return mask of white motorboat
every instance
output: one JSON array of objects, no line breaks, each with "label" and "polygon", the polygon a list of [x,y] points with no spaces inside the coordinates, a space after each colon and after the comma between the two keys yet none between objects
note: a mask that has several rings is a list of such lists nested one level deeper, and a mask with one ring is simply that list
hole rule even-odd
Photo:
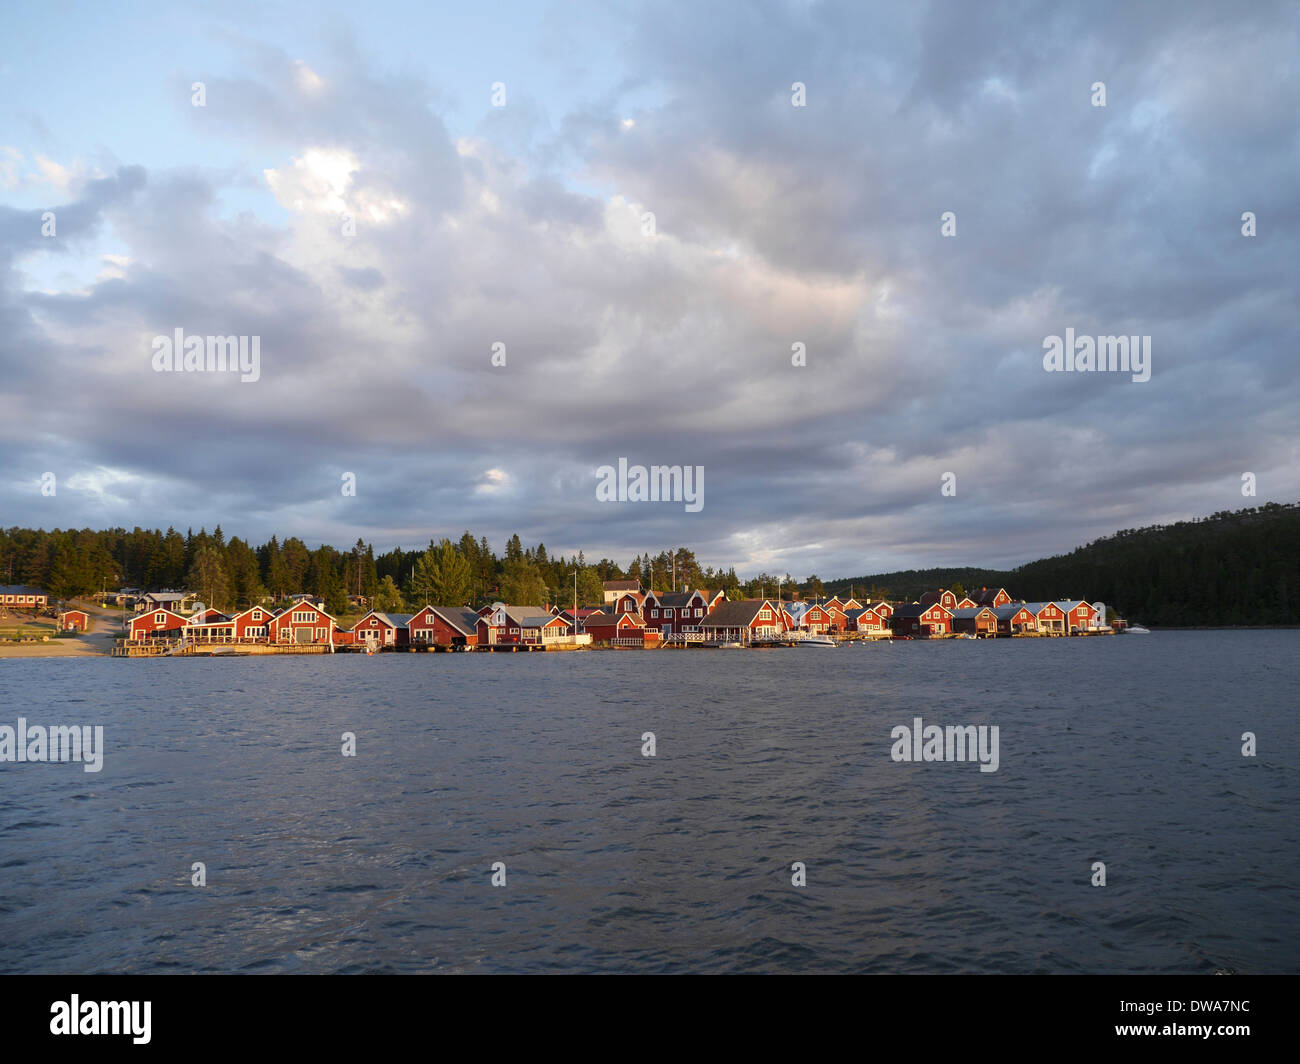
[{"label": "white motorboat", "polygon": [[810,635],[798,640],[796,645],[801,646],[828,648],[834,648],[838,646],[837,642],[829,636],[819,635]]},{"label": "white motorboat", "polygon": [[1131,625],[1124,629],[1124,631],[1129,634],[1150,634],[1150,630],[1140,625]]}]

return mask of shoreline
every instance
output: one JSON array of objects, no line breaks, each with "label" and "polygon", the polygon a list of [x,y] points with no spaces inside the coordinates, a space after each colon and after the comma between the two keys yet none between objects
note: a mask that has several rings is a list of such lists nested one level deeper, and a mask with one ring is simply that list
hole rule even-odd
[{"label": "shoreline", "polygon": [[[62,659],[95,657],[110,658],[115,641],[110,633],[93,632],[73,638],[52,638],[48,643],[0,644],[0,659]],[[1164,626],[1150,630],[1153,634],[1160,632],[1215,631],[1300,631],[1300,625],[1207,626]],[[590,647],[582,649],[597,650],[623,650],[632,648],[606,647]],[[193,656],[277,656],[273,655],[212,655],[201,654]],[[946,640],[914,640],[918,642],[943,642]],[[349,650],[341,653],[356,653]]]}]

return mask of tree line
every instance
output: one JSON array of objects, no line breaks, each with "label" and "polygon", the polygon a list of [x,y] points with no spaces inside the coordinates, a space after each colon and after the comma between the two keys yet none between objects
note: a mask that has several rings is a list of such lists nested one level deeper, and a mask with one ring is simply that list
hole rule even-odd
[{"label": "tree line", "polygon": [[373,546],[359,538],[349,551],[324,544],[312,550],[299,537],[273,538],[256,546],[236,536],[227,540],[220,524],[213,531],[125,529],[91,530],[0,529],[0,582],[39,586],[59,601],[126,586],[149,590],[177,589],[195,592],[204,603],[226,611],[303,592],[319,597],[336,617],[351,612],[350,596],[362,596],[378,610],[417,609],[427,603],[478,605],[498,599],[521,605],[571,605],[575,588],[580,605],[594,606],[603,604],[603,581],[631,579],[660,591],[687,586],[725,589],[731,597],[745,597],[757,582],[741,582],[734,571],[700,566],[691,550],[683,547],[635,556],[625,568],[606,558],[589,563],[582,552],[573,557],[550,554],[544,544],[526,547],[515,533],[499,555],[485,537],[475,538],[468,530],[457,540],[432,540],[424,550],[393,549],[377,555]]},{"label": "tree line", "polygon": [[1300,504],[1270,502],[1258,507],[1219,512],[1195,520],[1118,531],[1065,554],[1034,561],[1010,570],[952,568],[891,573],[832,582],[827,588],[841,594],[850,586],[885,585],[899,598],[912,600],[927,590],[963,584],[968,592],[983,586],[1006,588],[1013,596],[1031,601],[1080,597],[1104,602],[1122,616],[1151,625],[1300,625]]},{"label": "tree line", "polygon": [[325,545],[312,549],[295,536],[255,545],[222,532],[162,530],[0,530],[0,581],[41,587],[58,600],[125,586],[151,590],[170,588],[196,592],[204,602],[225,611],[298,593],[316,594],[336,617],[351,612],[348,596],[361,595],[380,610],[417,609],[426,603],[480,605],[497,599],[521,605],[571,605],[575,586],[580,606],[602,605],[604,581],[629,579],[661,592],[686,586],[723,590],[729,599],[770,597],[815,599],[850,594],[864,602],[885,599],[909,601],[938,586],[973,591],[982,586],[1001,586],[1030,601],[1079,597],[1104,601],[1123,616],[1158,625],[1300,624],[1300,504],[1269,504],[1171,525],[1122,530],[1063,555],[1031,562],[1016,569],[934,568],[827,581],[764,572],[742,582],[733,568],[701,567],[692,550],[682,547],[637,555],[624,567],[605,557],[591,564],[581,551],[574,557],[552,556],[543,543],[526,548],[515,533],[499,555],[485,537],[432,540],[424,550],[393,549],[379,555],[360,538],[349,551]]}]

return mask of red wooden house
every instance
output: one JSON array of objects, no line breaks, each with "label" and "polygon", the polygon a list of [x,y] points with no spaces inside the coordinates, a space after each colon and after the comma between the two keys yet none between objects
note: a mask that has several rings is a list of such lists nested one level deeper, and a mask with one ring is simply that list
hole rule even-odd
[{"label": "red wooden house", "polygon": [[997,634],[998,619],[991,607],[972,606],[965,608],[958,608],[952,612],[952,630],[957,633],[972,634],[979,636],[988,636]]},{"label": "red wooden house", "polygon": [[890,619],[891,627],[895,635],[924,636],[940,636],[948,634],[951,630],[952,612],[938,602],[928,604],[914,603],[901,606],[895,609]]},{"label": "red wooden house", "polygon": [[1090,603],[1080,600],[1058,600],[1055,604],[1064,612],[1066,619],[1066,631],[1072,634],[1077,631],[1084,631],[1092,626],[1097,615],[1097,611]]},{"label": "red wooden house", "polygon": [[853,632],[879,635],[889,631],[889,617],[876,607],[865,607],[863,608],[850,609],[845,613],[847,630]]},{"label": "red wooden house", "polygon": [[628,612],[602,611],[588,617],[583,624],[583,631],[591,637],[592,643],[631,647],[653,645],[659,642],[660,634],[658,630],[648,628],[638,614]]},{"label": "red wooden house", "polygon": [[639,592],[626,592],[619,596],[614,605],[614,613],[631,613],[643,618],[643,607],[647,596]]},{"label": "red wooden house", "polygon": [[786,630],[786,614],[784,609],[767,599],[724,602],[717,606],[708,617],[703,618],[699,627],[706,641],[747,643],[759,639],[779,635]]},{"label": "red wooden house", "polygon": [[1025,607],[1034,617],[1037,630],[1051,634],[1060,635],[1068,634],[1066,614],[1057,604],[1050,602],[1025,603]]},{"label": "red wooden house", "polygon": [[493,645],[516,644],[523,642],[523,619],[541,617],[549,620],[556,619],[548,608],[527,606],[513,606],[497,602],[485,610],[480,610],[477,626],[478,645]]},{"label": "red wooden house", "polygon": [[285,607],[268,619],[268,641],[274,644],[333,644],[332,634],[337,626],[336,620],[320,606],[304,600]]},{"label": "red wooden house", "polygon": [[867,608],[873,609],[888,622],[894,611],[895,607],[890,603],[883,600],[869,603]]},{"label": "red wooden house", "polygon": [[411,642],[415,645],[472,647],[478,645],[478,623],[481,618],[474,610],[463,607],[426,606],[411,617],[408,627]]},{"label": "red wooden house", "polygon": [[269,622],[274,615],[274,611],[262,605],[255,605],[235,614],[230,619],[233,637],[240,640],[250,639],[268,641]]},{"label": "red wooden house", "polygon": [[130,622],[130,639],[135,640],[163,637],[178,638],[188,623],[188,619],[168,609],[158,609],[137,615]]},{"label": "red wooden house", "polygon": [[642,607],[641,616],[647,627],[655,628],[665,637],[695,631],[700,623],[720,602],[725,601],[725,593],[719,590],[696,589],[692,591],[676,592],[651,592],[646,594]]},{"label": "red wooden house", "polygon": [[990,588],[984,587],[971,596],[976,604],[990,606],[994,608],[1010,604],[1012,600],[1010,595],[1002,588]]},{"label": "red wooden house", "polygon": [[1023,604],[1008,603],[1001,606],[992,608],[997,619],[997,630],[1000,635],[1011,635],[1023,632],[1034,631],[1036,627],[1036,620],[1034,614]]},{"label": "red wooden house", "polygon": [[59,617],[59,625],[61,631],[85,632],[88,627],[89,617],[86,611],[77,609],[64,611]]},{"label": "red wooden house", "polygon": [[847,630],[847,616],[841,609],[828,603],[810,605],[804,613],[802,619],[802,626],[812,633],[823,634],[829,631],[840,631]]},{"label": "red wooden house", "polygon": [[957,606],[957,596],[951,591],[944,588],[937,591],[923,593],[919,600],[919,605],[928,606],[938,604],[948,611],[954,610]]}]

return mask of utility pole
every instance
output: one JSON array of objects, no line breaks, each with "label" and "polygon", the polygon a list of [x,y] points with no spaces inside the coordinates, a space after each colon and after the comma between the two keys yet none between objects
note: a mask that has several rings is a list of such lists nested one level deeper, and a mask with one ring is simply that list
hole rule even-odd
[{"label": "utility pole", "polygon": [[573,622],[572,626],[575,645],[576,643],[577,630],[578,622],[578,610],[577,581],[578,571],[576,567],[572,574],[574,578],[574,595]]}]

